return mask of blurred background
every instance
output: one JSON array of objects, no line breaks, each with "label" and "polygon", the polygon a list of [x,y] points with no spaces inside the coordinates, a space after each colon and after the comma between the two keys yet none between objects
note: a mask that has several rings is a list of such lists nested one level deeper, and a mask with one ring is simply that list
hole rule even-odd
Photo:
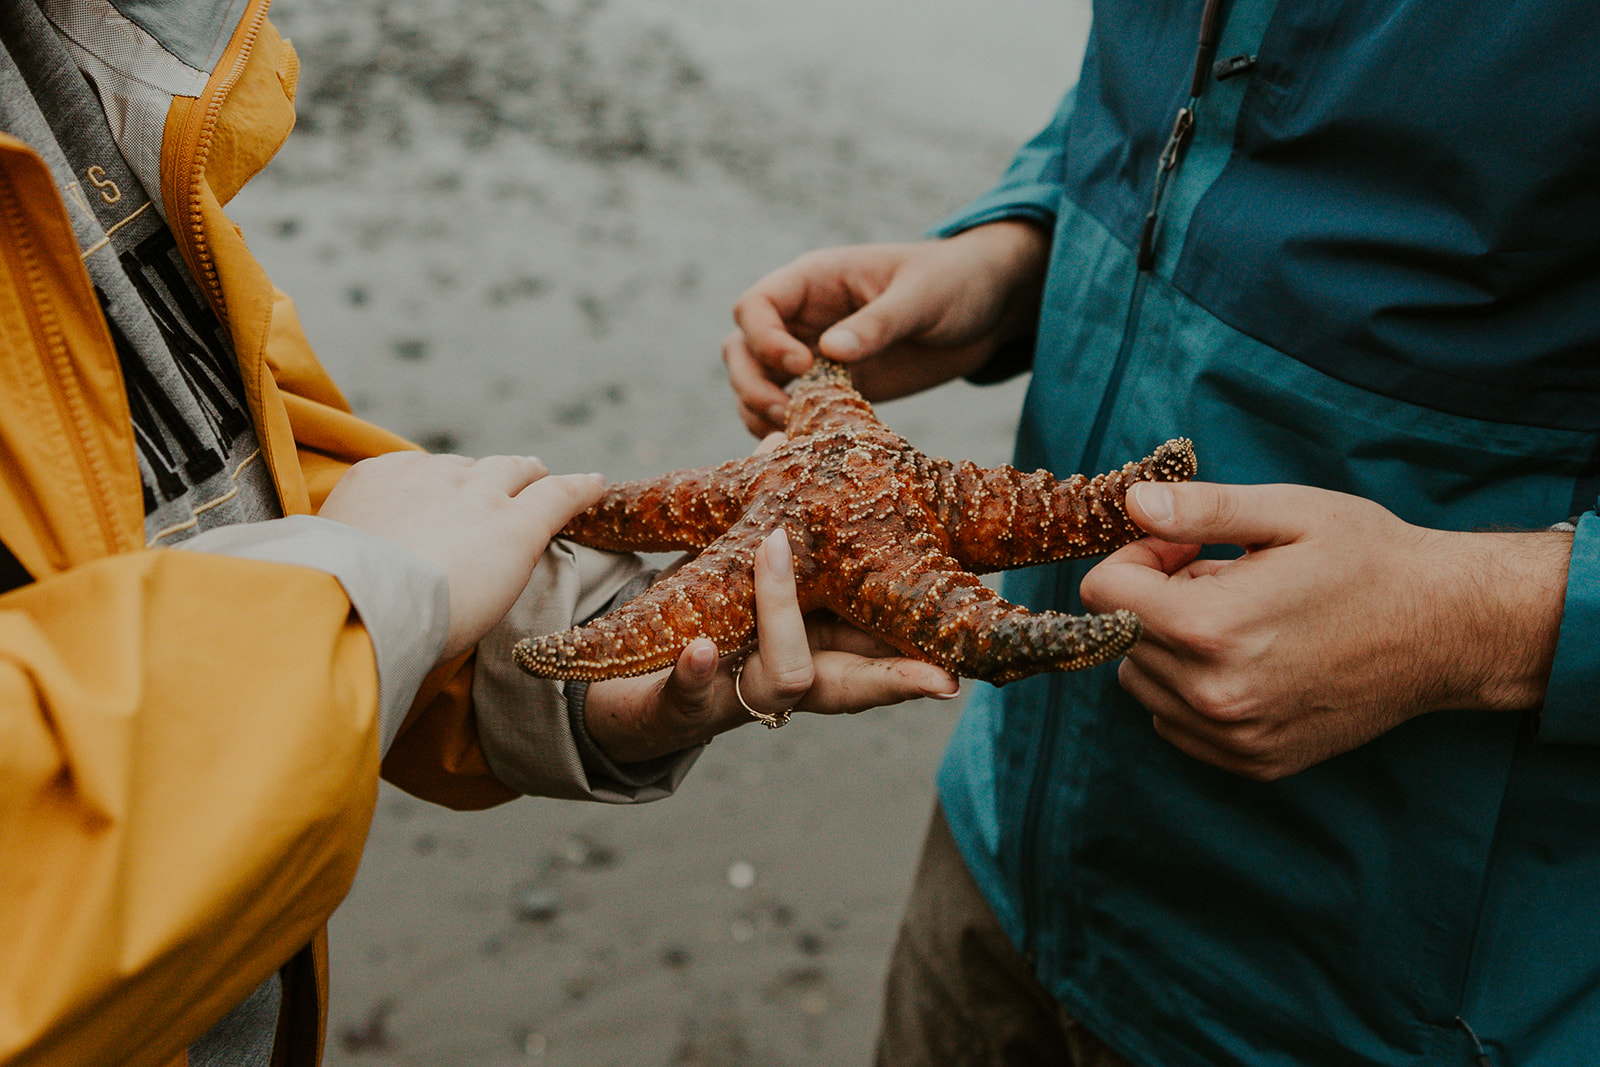
[{"label": "blurred background", "polygon": [[[734,414],[718,351],[735,297],[756,278],[814,246],[912,238],[995,180],[1015,147],[1045,122],[1076,71],[1089,19],[1085,0],[809,0],[805,5],[713,0],[277,0],[271,16],[300,52],[299,127],[277,160],[231,206],[253,249],[296,302],[311,338],[358,411],[439,451],[537,453],[555,470],[599,470],[614,480],[721,462],[753,447]],[[630,809],[526,799],[486,813],[452,814],[384,787],[360,878],[332,927],[334,966],[328,1057],[330,1065],[672,1065],[829,1065],[867,1062],[875,1034],[881,977],[932,799],[932,775],[960,704],[914,703],[838,721],[801,716],[780,732],[748,728],[717,739],[673,799]],[[980,389],[958,384],[879,407],[884,420],[929,453],[996,464],[1007,459],[1023,382]]]}]

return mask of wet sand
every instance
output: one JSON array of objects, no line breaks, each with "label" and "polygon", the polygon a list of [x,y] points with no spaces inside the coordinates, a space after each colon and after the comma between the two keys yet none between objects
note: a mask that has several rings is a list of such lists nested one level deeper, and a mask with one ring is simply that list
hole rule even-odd
[{"label": "wet sand", "polygon": [[[1082,5],[1041,0],[816,0],[800,6],[712,0],[499,0],[278,0],[273,17],[301,52],[300,130],[232,210],[358,411],[436,449],[471,453],[534,452],[556,470],[601,470],[614,480],[727,460],[752,446],[733,413],[718,354],[733,299],[753,279],[813,246],[911,238],[990,184],[1017,145],[1045,121],[1075,69],[1086,26]],[[333,1065],[796,1065],[865,1063],[873,1041],[882,970],[931,800],[934,767],[960,707],[922,701],[841,721],[802,717],[778,733],[752,727],[716,740],[676,798],[631,809],[527,799],[486,813],[453,814],[385,787],[358,884],[333,923],[334,975],[328,1062]],[[927,452],[990,463],[1006,460],[1023,383],[979,389],[961,384],[880,407],[884,419]]]}]

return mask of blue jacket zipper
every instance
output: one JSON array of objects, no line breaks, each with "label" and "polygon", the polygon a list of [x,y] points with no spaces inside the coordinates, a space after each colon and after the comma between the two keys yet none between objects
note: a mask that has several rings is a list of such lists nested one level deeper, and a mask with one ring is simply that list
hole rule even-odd
[{"label": "blue jacket zipper", "polygon": [[[1099,471],[1103,461],[1104,441],[1138,333],[1138,322],[1148,279],[1155,262],[1155,240],[1167,185],[1176,171],[1194,130],[1196,105],[1211,71],[1221,30],[1221,0],[1206,0],[1187,103],[1177,111],[1171,132],[1159,158],[1150,207],[1134,250],[1137,268],[1132,284],[1123,334],[1077,470],[1088,474]],[[1029,787],[1025,800],[1018,857],[1025,956],[1035,968],[1041,933],[1039,921],[1046,906],[1035,871],[1038,865],[1039,829],[1053,768],[1059,725],[1057,715],[1039,716],[1039,729]],[[1060,563],[1055,578],[1055,604],[1072,603],[1076,592],[1069,584],[1069,566]],[[1051,706],[1059,706],[1063,699],[1060,676],[1053,675],[1048,686]]]}]

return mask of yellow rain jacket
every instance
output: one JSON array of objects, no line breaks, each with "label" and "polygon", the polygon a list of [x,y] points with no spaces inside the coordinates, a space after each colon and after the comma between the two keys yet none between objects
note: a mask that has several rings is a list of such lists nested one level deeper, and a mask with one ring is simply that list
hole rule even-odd
[{"label": "yellow rain jacket", "polygon": [[[352,883],[376,798],[378,684],[371,644],[338,581],[319,571],[195,552],[146,549],[140,479],[119,362],[54,181],[42,159],[20,141],[0,134],[0,537],[36,581],[0,597],[0,1064],[182,1065],[186,1047],[289,958],[275,1064],[317,1063],[325,1024],[325,923]],[[159,199],[185,258],[232,337],[257,431],[286,514],[312,512],[351,462],[410,445],[355,416],[311,351],[288,299],[274,289],[222,207],[277,150],[293,125],[294,52],[265,19],[266,0],[249,0],[201,95],[173,97],[161,145]],[[515,795],[490,773],[473,727],[470,658],[430,675],[381,771],[414,794],[455,807],[485,807]]]}]

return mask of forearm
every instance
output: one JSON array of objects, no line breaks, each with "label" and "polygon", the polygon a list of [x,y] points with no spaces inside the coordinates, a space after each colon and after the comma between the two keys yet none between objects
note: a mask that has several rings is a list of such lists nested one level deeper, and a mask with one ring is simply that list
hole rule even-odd
[{"label": "forearm", "polygon": [[946,239],[953,244],[960,243],[968,246],[980,265],[979,270],[1000,289],[1000,318],[995,334],[996,348],[1021,342],[1031,343],[1036,331],[1050,250],[1050,230],[1030,218],[1012,218],[985,224]]},{"label": "forearm", "polygon": [[1417,633],[1414,638],[1441,660],[1440,678],[1452,681],[1433,697],[1439,706],[1520,712],[1539,707],[1544,700],[1560,633],[1573,538],[1570,533],[1542,531],[1510,533],[1436,533],[1437,551],[1430,568],[1433,587],[1444,592],[1439,606],[1440,634]]}]

